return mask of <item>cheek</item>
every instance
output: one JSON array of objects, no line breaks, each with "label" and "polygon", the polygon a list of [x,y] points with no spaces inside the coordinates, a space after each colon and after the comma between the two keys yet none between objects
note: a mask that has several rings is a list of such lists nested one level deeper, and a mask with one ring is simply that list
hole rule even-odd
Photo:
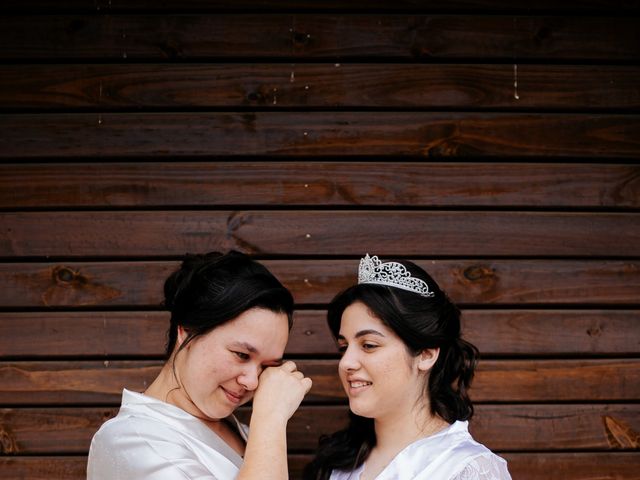
[{"label": "cheek", "polygon": [[402,387],[406,385],[411,375],[411,369],[406,362],[398,360],[398,356],[392,355],[385,359],[380,359],[381,361],[377,363],[376,371],[381,380],[384,380],[385,384],[392,386],[394,389],[398,388],[402,389]]},{"label": "cheek", "polygon": [[185,366],[187,369],[187,374],[193,382],[196,382],[196,388],[205,388],[211,386],[211,384],[222,380],[221,376],[223,376],[231,370],[224,362],[215,362],[207,355],[193,355]]}]

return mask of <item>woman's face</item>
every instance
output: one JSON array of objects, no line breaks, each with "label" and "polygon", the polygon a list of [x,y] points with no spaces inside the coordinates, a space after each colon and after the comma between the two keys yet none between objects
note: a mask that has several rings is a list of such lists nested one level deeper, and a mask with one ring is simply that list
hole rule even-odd
[{"label": "woman's face", "polygon": [[351,411],[358,415],[379,420],[387,418],[397,420],[411,413],[422,395],[425,379],[425,372],[420,369],[421,356],[412,357],[401,339],[361,302],[355,302],[345,309],[342,316],[338,340],[338,344],[343,356],[339,363],[339,373],[343,387],[348,396]]},{"label": "woman's face", "polygon": [[[262,308],[253,308],[244,312],[236,318],[221,325],[205,335],[193,339],[175,358],[175,371],[183,388],[173,391],[169,396],[169,401],[198,417],[213,420],[227,417],[239,406],[249,401],[258,385],[258,378],[264,368],[280,364],[288,338],[288,319],[286,314],[273,312]],[[180,329],[178,340],[181,345],[188,334]]]}]

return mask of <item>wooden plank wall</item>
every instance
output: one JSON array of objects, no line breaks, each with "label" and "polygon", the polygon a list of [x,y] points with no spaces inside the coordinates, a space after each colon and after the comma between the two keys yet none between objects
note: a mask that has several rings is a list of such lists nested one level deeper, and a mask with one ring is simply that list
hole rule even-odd
[{"label": "wooden plank wall", "polygon": [[5,0],[0,7],[0,406],[0,476],[5,479],[82,479],[90,437],[116,411],[122,386],[141,391],[159,370],[167,315],[160,309],[161,283],[185,253],[236,248],[263,260],[296,294],[296,320],[287,354],[314,378],[314,389],[290,424],[291,478],[297,478],[320,433],[337,429],[345,419],[346,402],[335,375],[337,358],[323,318],[331,295],[353,282],[358,257],[365,253],[414,259],[427,268],[464,310],[464,334],[482,350],[483,358],[472,393],[478,409],[472,428],[477,438],[508,459],[514,480],[640,479],[640,1],[608,0],[515,2],[503,0],[236,1],[172,0]]}]

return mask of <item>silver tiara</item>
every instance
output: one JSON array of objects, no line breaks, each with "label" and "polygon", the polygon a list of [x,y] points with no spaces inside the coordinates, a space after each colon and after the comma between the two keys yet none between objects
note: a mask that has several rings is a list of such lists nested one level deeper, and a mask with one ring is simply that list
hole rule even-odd
[{"label": "silver tiara", "polygon": [[403,264],[395,262],[381,262],[377,256],[372,256],[367,255],[360,260],[358,275],[358,284],[377,284],[389,286],[416,293],[425,297],[433,297],[435,293],[430,291],[427,283],[420,279],[413,277]]}]

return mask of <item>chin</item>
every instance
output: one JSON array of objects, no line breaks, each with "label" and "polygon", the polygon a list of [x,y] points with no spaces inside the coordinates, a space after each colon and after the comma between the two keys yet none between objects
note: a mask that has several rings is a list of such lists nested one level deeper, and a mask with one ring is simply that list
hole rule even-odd
[{"label": "chin", "polygon": [[373,409],[364,405],[360,404],[356,401],[350,401],[349,406],[352,413],[361,417],[368,418],[375,418],[375,415],[373,413]]}]

